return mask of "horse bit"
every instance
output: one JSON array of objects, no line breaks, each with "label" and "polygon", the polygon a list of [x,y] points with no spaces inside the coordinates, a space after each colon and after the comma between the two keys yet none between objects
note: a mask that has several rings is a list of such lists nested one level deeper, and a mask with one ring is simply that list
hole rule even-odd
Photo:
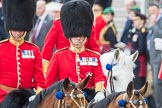
[{"label": "horse bit", "polygon": [[[143,108],[143,106],[142,106],[143,104],[145,105],[145,108],[147,108],[147,100],[139,93],[140,96],[142,97],[142,100],[133,100],[133,97],[135,92],[140,92],[136,90],[133,90],[133,95],[131,97],[128,102],[125,100],[125,97],[126,97],[126,93],[124,94],[124,96],[123,96],[123,100],[125,100],[126,101],[126,104],[129,103],[132,105],[133,108],[137,108],[135,105],[139,104],[140,105],[138,108]],[[121,107],[121,108],[124,108],[124,107]]]},{"label": "horse bit", "polygon": [[[80,90],[76,88],[72,90],[70,94],[66,93],[65,92],[64,97],[71,97],[71,98],[75,104],[76,104],[78,108],[87,108],[85,106],[86,100],[83,92]],[[62,108],[61,107],[64,103],[64,107],[66,108],[65,104],[65,100],[64,99],[60,99],[62,100],[59,100],[58,108]],[[81,92],[83,93],[74,94],[74,92],[76,89],[80,91]],[[80,104],[76,101],[76,97],[77,98],[80,100]],[[81,99],[83,98],[83,103]]]}]

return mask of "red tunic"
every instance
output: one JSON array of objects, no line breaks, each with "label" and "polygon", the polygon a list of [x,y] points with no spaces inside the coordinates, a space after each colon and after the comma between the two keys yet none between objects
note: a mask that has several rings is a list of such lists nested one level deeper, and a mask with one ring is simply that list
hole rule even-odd
[{"label": "red tunic", "polygon": [[[64,35],[63,31],[62,30],[60,19],[58,19],[54,21],[52,26],[45,38],[44,45],[42,49],[42,58],[49,61],[52,55],[54,48],[55,46],[57,50],[61,49],[65,47],[69,47],[70,45],[69,41],[68,40]],[[96,37],[94,29],[92,29],[92,34],[88,40],[87,39],[86,48],[87,48],[91,49],[95,51],[99,52],[99,47],[96,42]]]},{"label": "red tunic", "polygon": [[49,67],[47,73],[47,86],[53,85],[52,84],[58,80],[58,81],[63,79],[67,77],[69,77],[72,81],[77,83],[85,78],[87,74],[91,74],[92,75],[88,84],[87,87],[88,88],[94,87],[96,83],[101,82],[105,82],[106,80],[105,75],[104,75],[102,70],[100,61],[99,58],[101,56],[95,53],[90,50],[86,49],[86,50],[80,53],[79,54],[79,61],[78,65],[81,73],[77,74],[76,65],[76,53],[73,52],[69,49],[67,48],[65,49],[61,51],[56,52],[52,58],[50,62]]},{"label": "red tunic", "polygon": [[98,45],[100,46],[99,37],[100,37],[100,33],[102,29],[102,28],[106,26],[106,23],[102,17],[103,16],[98,16],[95,21],[95,25],[96,37]]},{"label": "red tunic", "polygon": [[[40,54],[39,48],[33,44],[26,42],[26,41],[21,45],[17,47],[14,45],[8,40],[5,41],[0,43],[0,84],[4,85],[8,87],[17,88],[23,88],[28,89],[35,88],[39,87],[44,88],[46,87],[46,84],[44,76],[42,72],[42,62]],[[0,102],[2,101],[4,97],[7,93],[7,91],[5,91],[0,88]]]}]

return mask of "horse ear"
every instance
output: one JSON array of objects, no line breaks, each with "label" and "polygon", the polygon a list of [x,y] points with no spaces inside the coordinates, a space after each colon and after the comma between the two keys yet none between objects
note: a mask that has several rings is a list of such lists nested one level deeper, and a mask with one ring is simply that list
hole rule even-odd
[{"label": "horse ear", "polygon": [[119,59],[120,51],[120,50],[121,49],[117,48],[114,54],[114,58],[117,59]]},{"label": "horse ear", "polygon": [[142,96],[146,93],[148,85],[148,81],[147,81],[144,86],[139,90],[141,91],[139,91]]},{"label": "horse ear", "polygon": [[67,90],[69,86],[70,82],[69,78],[65,78],[64,83],[63,81],[63,86],[65,90]]},{"label": "horse ear", "polygon": [[137,50],[135,53],[134,53],[130,56],[133,62],[135,62],[138,57],[139,53]]},{"label": "horse ear", "polygon": [[79,83],[77,85],[78,88],[81,89],[82,89],[87,85],[90,78],[90,75],[89,75]]},{"label": "horse ear", "polygon": [[134,85],[132,81],[128,84],[127,88],[126,93],[127,91],[127,94],[130,98],[132,96],[134,91],[133,92],[134,88]]}]

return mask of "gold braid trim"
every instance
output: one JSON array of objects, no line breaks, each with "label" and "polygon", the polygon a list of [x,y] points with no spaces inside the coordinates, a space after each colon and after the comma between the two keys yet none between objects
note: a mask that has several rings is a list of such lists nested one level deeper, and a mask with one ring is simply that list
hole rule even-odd
[{"label": "gold braid trim", "polygon": [[46,73],[49,65],[49,61],[48,60],[42,59],[43,71],[43,73],[46,77]]},{"label": "gold braid trim", "polygon": [[101,44],[110,44],[110,42],[105,40],[104,37],[104,35],[106,32],[110,27],[110,25],[105,25],[107,26],[103,27],[101,31],[99,36],[99,40]]},{"label": "gold braid trim", "polygon": [[109,24],[104,27],[103,28],[100,33],[100,35],[99,40],[101,44],[110,44],[110,42],[105,40],[104,37],[104,35],[109,28],[112,28],[113,31],[116,36],[117,36],[117,31],[115,27],[113,22],[110,22]]},{"label": "gold braid trim", "polygon": [[95,85],[95,89],[96,93],[98,91],[104,91],[105,90],[104,85],[104,81],[99,81],[101,82],[97,82]]},{"label": "gold braid trim", "polygon": [[114,24],[111,26],[113,31],[115,35],[116,37],[117,35],[117,31],[114,25]]}]

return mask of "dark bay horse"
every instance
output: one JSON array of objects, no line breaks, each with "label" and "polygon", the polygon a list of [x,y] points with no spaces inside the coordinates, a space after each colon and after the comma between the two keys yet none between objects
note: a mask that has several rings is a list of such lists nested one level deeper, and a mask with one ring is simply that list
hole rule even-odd
[{"label": "dark bay horse", "polygon": [[119,92],[113,93],[109,95],[104,99],[98,102],[94,105],[89,105],[89,107],[87,108],[147,108],[147,100],[148,99],[144,98],[144,94],[146,93],[148,85],[148,82],[146,82],[144,86],[139,90],[134,90],[134,87],[133,82],[130,82],[127,87],[127,90],[124,92]]},{"label": "dark bay horse", "polygon": [[[4,100],[2,104],[1,108],[87,108],[87,101],[86,101],[84,92],[82,90],[87,84],[89,80],[89,75],[88,77],[84,79],[84,80],[77,84],[76,84],[72,82],[67,78],[63,80],[58,82],[46,89],[45,89],[38,94],[36,96],[32,101],[28,102],[28,99],[31,95],[29,91],[25,90],[25,92],[29,94],[22,93],[22,91],[24,92],[24,90],[15,90],[15,91],[9,93]],[[18,101],[15,103],[14,99]],[[14,94],[15,95],[10,95],[10,94]],[[14,106],[12,106],[13,104],[14,102]],[[15,94],[16,91],[16,96]],[[11,103],[8,103],[9,102]]]}]

